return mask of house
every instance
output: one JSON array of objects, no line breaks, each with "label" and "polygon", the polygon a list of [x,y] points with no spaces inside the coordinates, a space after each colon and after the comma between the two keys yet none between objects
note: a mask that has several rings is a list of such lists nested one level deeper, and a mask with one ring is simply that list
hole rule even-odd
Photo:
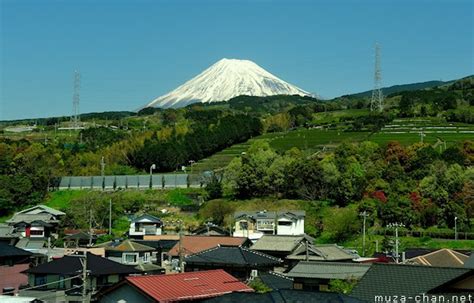
[{"label": "house", "polygon": [[18,290],[21,285],[25,285],[28,283],[27,276],[21,272],[28,269],[33,255],[32,253],[15,247],[2,242],[0,242],[0,290],[6,290],[12,295]]},{"label": "house", "polygon": [[142,303],[153,302],[163,303],[185,301],[185,302],[200,301],[207,298],[216,297],[235,292],[253,292],[253,290],[223,270],[216,270],[193,272],[181,273],[165,275],[156,275],[136,277],[127,277],[125,281],[110,289],[102,293],[98,302],[104,303],[119,302],[138,302]]},{"label": "house", "polygon": [[279,290],[275,290],[265,293],[231,293],[222,296],[204,300],[203,303],[236,303],[247,302],[270,303],[296,302],[313,303],[363,303],[367,302],[342,294],[329,292],[321,292],[307,291],[288,289],[281,289]]},{"label": "house", "polygon": [[95,243],[97,239],[97,235],[91,234],[87,232],[81,231],[78,232],[73,234],[67,235],[63,238],[65,248],[66,247],[72,248],[77,247],[86,247],[95,244]]},{"label": "house", "polygon": [[214,224],[207,224],[205,225],[200,227],[190,233],[193,235],[197,235],[216,236],[230,236],[230,235],[229,231],[222,228]]},{"label": "house", "polygon": [[251,247],[251,249],[257,251],[265,253],[273,256],[279,258],[286,259],[286,257],[292,254],[298,248],[302,247],[306,247],[306,243],[313,243],[315,239],[307,235],[289,236],[291,235],[264,235],[254,243]]},{"label": "house", "polygon": [[247,212],[241,211],[234,213],[235,226],[233,235],[236,237],[247,237],[253,240],[258,239],[264,235],[270,234],[277,235],[300,235],[304,234],[304,227],[305,211],[265,211],[255,211]]},{"label": "house", "polygon": [[105,257],[113,261],[126,265],[134,266],[137,269],[150,274],[153,273],[162,273],[162,269],[160,266],[153,264],[157,259],[155,248],[127,239],[123,241],[118,240],[110,241],[96,246],[105,248]]},{"label": "house", "polygon": [[329,282],[334,279],[352,281],[361,279],[371,266],[370,264],[365,264],[341,262],[327,262],[305,261],[301,261],[287,273],[287,276],[294,279],[293,286],[294,289],[317,291],[327,291],[329,288]]},{"label": "house", "polygon": [[193,254],[215,247],[219,245],[226,246],[245,247],[249,247],[251,243],[248,238],[240,237],[233,237],[211,236],[182,236],[181,245],[178,241],[168,253],[168,257],[174,258],[179,257],[180,249],[184,257]]},{"label": "house", "polygon": [[[463,295],[466,296],[474,292],[474,270],[467,268],[456,268],[415,265],[397,264],[390,264],[374,263],[354,288],[351,293],[353,297],[370,302],[386,302],[387,298],[390,302],[396,295],[398,302],[402,302],[404,297],[405,302],[415,302],[417,298],[426,302],[464,302],[458,299]],[[457,296],[456,301],[451,301],[452,294]],[[430,301],[429,296],[436,296],[435,300]],[[446,297],[440,300],[440,296]]]},{"label": "house", "polygon": [[161,235],[162,231],[163,224],[161,220],[154,216],[148,214],[144,214],[132,220],[130,224],[129,233],[129,237],[134,238],[143,239],[144,236],[153,235]]},{"label": "house", "polygon": [[23,210],[14,214],[13,217],[5,222],[14,227],[15,231],[19,233],[20,237],[27,238],[45,239],[51,236],[57,239],[57,230],[61,217],[65,216],[65,213],[54,209],[44,205],[39,205]]},{"label": "house", "polygon": [[450,249],[440,249],[435,251],[422,255],[406,260],[406,264],[415,264],[431,266],[446,267],[463,267],[465,262],[470,258],[466,255]]},{"label": "house", "polygon": [[246,248],[233,246],[216,246],[216,247],[190,255],[185,258],[185,271],[195,271],[215,269],[223,269],[233,276],[243,281],[247,280],[251,277],[257,275],[258,272],[268,272],[272,270],[282,262],[280,259],[258,252],[250,250]]},{"label": "house", "polygon": [[82,299],[81,295],[83,282],[80,274],[83,272],[83,264],[85,257],[86,268],[88,273],[87,292],[93,299],[97,292],[123,280],[125,277],[131,274],[138,274],[141,272],[133,268],[93,254],[88,253],[85,255],[65,256],[65,257],[27,269],[23,272],[28,275],[28,283],[30,287],[45,285],[29,290],[20,290],[20,295],[24,296],[41,297],[48,297],[48,302],[81,301]]}]

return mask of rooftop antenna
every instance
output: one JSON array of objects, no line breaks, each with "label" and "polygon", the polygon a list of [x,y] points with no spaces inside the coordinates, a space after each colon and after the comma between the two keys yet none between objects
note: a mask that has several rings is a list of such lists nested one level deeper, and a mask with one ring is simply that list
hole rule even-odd
[{"label": "rooftop antenna", "polygon": [[370,107],[371,111],[377,111],[382,112],[383,110],[383,106],[384,98],[381,87],[382,77],[381,73],[380,56],[380,46],[377,42],[375,45],[375,59],[374,82],[374,88],[372,92],[371,102]]},{"label": "rooftop antenna", "polygon": [[71,117],[71,120],[73,129],[78,129],[79,127],[80,120],[79,113],[80,93],[80,88],[81,76],[78,70],[75,70],[74,74],[74,78],[73,105],[73,113]]}]

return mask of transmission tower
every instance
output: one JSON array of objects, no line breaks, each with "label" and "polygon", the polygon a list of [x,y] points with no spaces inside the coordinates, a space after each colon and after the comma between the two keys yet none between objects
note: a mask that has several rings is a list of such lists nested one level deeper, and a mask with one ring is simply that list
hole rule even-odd
[{"label": "transmission tower", "polygon": [[81,76],[78,70],[77,69],[74,73],[73,102],[73,112],[71,118],[72,125],[73,129],[78,129],[79,127],[80,120],[79,113],[80,93],[80,88]]},{"label": "transmission tower", "polygon": [[371,103],[370,107],[371,111],[376,111],[376,110],[380,112],[383,111],[383,107],[384,97],[381,88],[382,77],[381,73],[380,58],[380,47],[378,43],[376,43],[375,46],[375,59],[374,82],[374,88],[372,92]]}]

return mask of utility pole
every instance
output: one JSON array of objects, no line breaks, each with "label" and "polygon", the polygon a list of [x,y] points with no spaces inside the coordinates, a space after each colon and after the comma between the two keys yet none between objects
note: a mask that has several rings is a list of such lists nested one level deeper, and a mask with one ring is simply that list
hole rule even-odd
[{"label": "utility pole", "polygon": [[401,228],[405,227],[406,226],[402,223],[391,223],[386,226],[390,228],[395,228],[395,239],[396,237],[395,244],[395,253],[396,263],[399,263],[399,244],[398,229]]},{"label": "utility pole", "polygon": [[361,212],[359,215],[363,217],[363,245],[362,256],[365,257],[366,249],[366,219],[368,216],[367,211],[363,211],[365,212]]},{"label": "utility pole", "polygon": [[110,197],[109,202],[109,235],[111,235],[112,231],[112,201]]},{"label": "utility pole", "polygon": [[89,302],[87,295],[87,277],[88,279],[87,272],[87,252],[85,252],[84,257],[80,259],[82,266],[82,283],[83,281],[82,290],[82,302],[84,303]]},{"label": "utility pole", "polygon": [[180,220],[179,222],[179,264],[180,272],[184,272],[184,265],[183,258],[184,260],[183,251],[183,246],[182,242],[183,238],[182,231],[182,224]]},{"label": "utility pole", "polygon": [[93,234],[92,229],[92,208],[90,208],[89,211],[89,247],[92,246],[92,232]]},{"label": "utility pole", "polygon": [[457,222],[458,218],[457,215],[454,219],[455,227],[454,225],[455,229],[455,240],[458,240],[457,229]]}]

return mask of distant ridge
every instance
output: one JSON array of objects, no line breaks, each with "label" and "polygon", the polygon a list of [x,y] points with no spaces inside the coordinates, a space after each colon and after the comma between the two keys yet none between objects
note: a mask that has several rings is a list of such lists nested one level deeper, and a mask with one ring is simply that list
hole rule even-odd
[{"label": "distant ridge", "polygon": [[[452,83],[457,80],[446,81],[432,80],[434,81],[429,81],[410,84],[395,85],[388,87],[382,88],[382,93],[386,96],[390,94],[396,93],[404,91],[411,91],[431,88]],[[372,90],[362,92],[353,94],[348,94],[340,97],[350,97],[357,98],[370,97],[372,94]]]}]

